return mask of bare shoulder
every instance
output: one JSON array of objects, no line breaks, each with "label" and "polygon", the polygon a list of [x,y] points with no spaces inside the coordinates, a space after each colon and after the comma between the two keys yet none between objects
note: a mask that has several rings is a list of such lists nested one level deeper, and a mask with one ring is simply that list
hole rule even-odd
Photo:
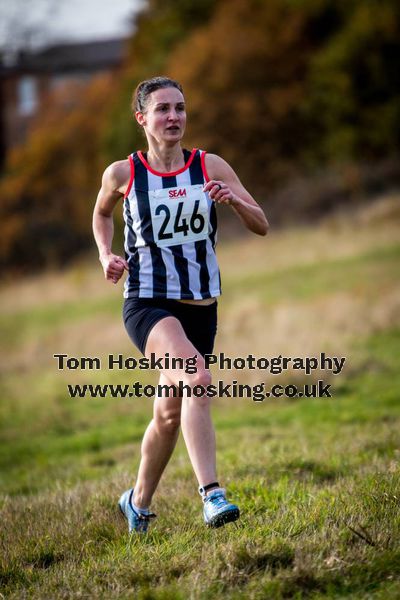
[{"label": "bare shoulder", "polygon": [[229,164],[228,162],[218,155],[214,154],[205,154],[205,164],[206,170],[208,175],[211,180],[221,180],[228,184],[241,184],[238,176],[234,170]]},{"label": "bare shoulder", "polygon": [[205,164],[208,176],[210,180],[222,181],[237,195],[248,204],[256,205],[257,203],[253,197],[243,185],[235,171],[229,164],[229,163],[219,156],[215,154],[205,154]]},{"label": "bare shoulder", "polygon": [[114,162],[107,167],[104,172],[102,182],[104,186],[120,193],[124,194],[127,187],[129,183],[131,174],[131,168],[129,159],[125,159]]},{"label": "bare shoulder", "polygon": [[229,178],[234,172],[232,168],[223,158],[218,155],[214,154],[208,154],[208,152],[205,156],[205,165],[210,179],[224,179],[228,176]]}]

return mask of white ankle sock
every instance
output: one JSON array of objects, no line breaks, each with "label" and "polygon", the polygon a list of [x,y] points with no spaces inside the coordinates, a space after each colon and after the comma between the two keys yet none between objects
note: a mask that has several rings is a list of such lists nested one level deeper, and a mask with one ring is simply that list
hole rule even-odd
[{"label": "white ankle sock", "polygon": [[137,507],[133,501],[132,499],[131,501],[131,505],[135,512],[142,515],[148,515],[150,511],[149,512],[149,508],[145,508],[145,509]]}]

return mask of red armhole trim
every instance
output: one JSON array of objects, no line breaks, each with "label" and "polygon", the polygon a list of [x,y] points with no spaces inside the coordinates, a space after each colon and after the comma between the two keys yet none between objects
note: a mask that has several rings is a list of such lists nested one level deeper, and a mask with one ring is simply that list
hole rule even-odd
[{"label": "red armhole trim", "polygon": [[129,194],[132,187],[133,181],[134,181],[135,169],[133,160],[132,155],[129,155],[130,169],[130,178],[128,186],[124,196],[124,200],[126,199]]},{"label": "red armhole trim", "polygon": [[205,157],[207,153],[208,152],[204,151],[201,154],[201,165],[203,174],[206,181],[207,182],[211,181],[207,171],[205,163]]}]

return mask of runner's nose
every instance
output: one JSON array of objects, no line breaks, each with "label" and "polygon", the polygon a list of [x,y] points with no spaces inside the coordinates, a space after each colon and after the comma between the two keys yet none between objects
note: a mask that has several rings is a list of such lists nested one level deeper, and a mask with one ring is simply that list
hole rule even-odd
[{"label": "runner's nose", "polygon": [[168,116],[168,120],[174,122],[178,120],[178,115],[177,111],[173,108],[171,108],[171,109]]}]

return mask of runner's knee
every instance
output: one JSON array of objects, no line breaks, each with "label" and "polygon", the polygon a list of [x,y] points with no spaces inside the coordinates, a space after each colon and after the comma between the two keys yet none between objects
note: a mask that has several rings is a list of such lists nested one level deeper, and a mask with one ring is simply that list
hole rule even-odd
[{"label": "runner's knee", "polygon": [[210,385],[212,380],[210,371],[204,368],[199,368],[196,374],[193,374],[185,383],[190,389],[190,393],[187,393],[185,400],[190,403],[188,404],[195,403],[198,405],[204,406],[208,406],[210,404],[211,398],[206,395],[208,386]]},{"label": "runner's knee", "polygon": [[154,418],[157,429],[163,433],[172,434],[176,432],[180,425],[180,410],[176,409],[169,409],[165,409],[156,411]]},{"label": "runner's knee", "polygon": [[197,372],[188,377],[188,381],[185,381],[192,389],[199,386],[206,389],[211,383],[212,378],[209,370],[204,367],[198,367]]}]

